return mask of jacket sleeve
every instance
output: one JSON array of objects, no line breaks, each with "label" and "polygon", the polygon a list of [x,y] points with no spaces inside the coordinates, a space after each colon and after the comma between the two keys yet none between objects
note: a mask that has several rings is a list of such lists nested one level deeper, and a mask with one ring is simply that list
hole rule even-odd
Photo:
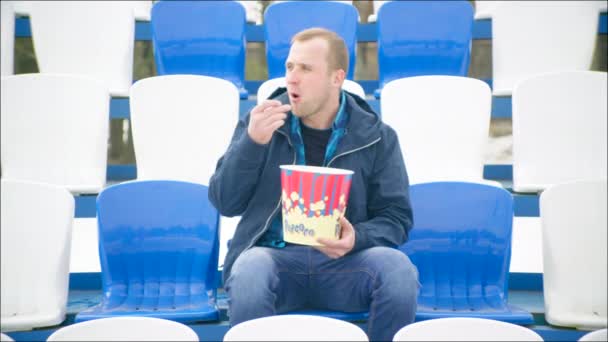
[{"label": "jacket sleeve", "polygon": [[385,127],[386,129],[378,148],[373,171],[368,190],[368,214],[369,220],[353,224],[355,229],[355,245],[351,253],[375,246],[397,247],[405,242],[413,224],[413,215],[409,195],[409,182],[398,140],[396,133],[390,127]]},{"label": "jacket sleeve", "polygon": [[267,152],[268,145],[260,145],[253,141],[249,136],[247,130],[249,115],[239,121],[227,150],[217,163],[215,171],[210,180],[209,187],[209,199],[218,210],[221,215],[230,217],[242,214],[246,208],[256,188],[257,184]]}]

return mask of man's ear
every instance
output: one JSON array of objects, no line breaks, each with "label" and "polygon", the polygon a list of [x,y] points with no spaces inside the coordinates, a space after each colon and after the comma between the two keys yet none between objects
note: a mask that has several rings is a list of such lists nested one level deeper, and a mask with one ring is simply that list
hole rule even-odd
[{"label": "man's ear", "polygon": [[343,83],[345,79],[346,75],[345,71],[343,69],[339,69],[335,71],[334,70],[334,74],[333,78],[334,84],[341,86],[342,86]]}]

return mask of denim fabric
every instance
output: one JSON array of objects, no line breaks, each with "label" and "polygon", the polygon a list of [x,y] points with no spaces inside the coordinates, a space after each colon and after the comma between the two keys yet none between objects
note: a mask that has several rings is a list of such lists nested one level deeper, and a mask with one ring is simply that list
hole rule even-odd
[{"label": "denim fabric", "polygon": [[402,327],[414,321],[419,290],[418,271],[405,254],[397,249],[385,247],[373,247],[336,259],[331,259],[315,249],[307,246],[289,245],[282,249],[263,247],[254,247],[247,250],[238,257],[224,286],[228,294],[230,324],[234,325],[251,319],[305,309],[357,312],[369,310],[369,319],[367,323],[367,333],[371,341],[391,341],[395,333]]}]

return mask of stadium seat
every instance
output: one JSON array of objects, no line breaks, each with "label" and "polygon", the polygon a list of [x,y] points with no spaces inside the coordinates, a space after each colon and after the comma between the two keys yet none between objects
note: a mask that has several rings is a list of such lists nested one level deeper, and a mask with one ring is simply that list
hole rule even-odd
[{"label": "stadium seat", "polygon": [[[152,179],[170,179],[187,181],[208,185],[211,177],[215,170],[216,164],[227,148],[238,120],[239,110],[239,94],[234,84],[222,79],[212,77],[195,75],[168,75],[152,77],[138,81],[132,86],[130,95],[131,119],[135,159],[137,164],[137,178],[141,180]],[[238,218],[229,218],[222,216],[220,222],[221,240],[225,241],[231,238],[238,223]],[[225,253],[224,243],[220,251],[220,264],[222,264]]]},{"label": "stadium seat", "polygon": [[603,342],[608,340],[608,329],[604,328],[587,333],[581,337],[578,341],[581,342],[593,342],[591,341]]},{"label": "stadium seat", "polygon": [[2,178],[42,182],[63,186],[75,194],[88,193],[98,193],[106,184],[107,152],[109,128],[109,106],[110,98],[107,88],[99,81],[72,75],[34,74],[21,74],[1,78],[1,156]]},{"label": "stadium seat", "polygon": [[64,341],[199,341],[198,336],[194,330],[186,325],[181,323],[168,320],[150,317],[109,317],[78,323],[62,327],[55,331],[48,337],[47,342]]},{"label": "stadium seat", "polygon": [[64,188],[47,184],[5,180],[1,181],[1,221],[0,225],[1,235],[1,316],[0,325],[3,332],[25,330],[56,325],[64,321],[66,317],[69,275],[70,245],[74,211],[74,197]]},{"label": "stadium seat", "polygon": [[493,92],[494,96],[509,96],[518,82],[539,74],[551,72],[582,70],[590,70],[598,28],[599,13],[597,1],[560,1],[556,2],[538,1],[505,1],[492,7],[492,60]]},{"label": "stadium seat", "polygon": [[531,329],[515,324],[488,319],[481,318],[461,317],[452,317],[450,318],[441,318],[417,322],[408,325],[400,329],[393,338],[393,341],[492,341],[498,340],[507,341],[543,341],[543,338]]},{"label": "stadium seat", "polygon": [[591,71],[549,73],[529,78],[517,84],[513,92],[513,111],[512,116],[513,138],[513,190],[517,192],[538,192],[553,184],[581,179],[605,178],[607,171],[607,73]]},{"label": "stadium seat", "polygon": [[500,183],[483,179],[484,160],[483,153],[487,143],[491,116],[491,90],[485,82],[468,77],[431,75],[404,78],[391,81],[384,86],[380,102],[382,120],[393,128],[398,136],[410,183],[413,184],[434,181],[461,181],[478,182],[500,186]]},{"label": "stadium seat", "polygon": [[153,6],[151,23],[152,29],[152,37],[157,75],[189,74],[210,76],[225,79],[233,83],[238,89],[242,99],[247,99],[248,93],[244,86],[246,43],[245,37],[246,19],[246,13],[244,7],[236,1],[160,1]]},{"label": "stadium seat", "polygon": [[421,284],[416,315],[416,321],[447,317],[468,317],[493,319],[516,324],[533,324],[532,315],[527,311],[508,304],[508,283],[511,248],[513,209],[513,200],[511,194],[505,189],[482,184],[458,182],[433,182],[410,186],[410,196],[415,219],[408,241],[399,248],[408,255],[419,271],[419,280]]},{"label": "stadium seat", "polygon": [[494,7],[505,1],[489,0],[475,0],[474,4],[475,8],[475,13],[474,17],[476,20],[485,19],[490,19],[492,16],[492,11]]},{"label": "stadium seat", "polygon": [[466,76],[468,71],[472,40],[473,16],[473,8],[467,0],[452,1],[389,1],[381,7],[378,13],[378,46],[379,88],[374,92],[376,99],[380,97],[381,89],[389,82],[396,79],[413,76],[430,75]]},{"label": "stadium seat", "polygon": [[108,187],[99,194],[97,200],[97,211],[99,231],[99,251],[101,263],[103,296],[101,303],[79,312],[74,321],[79,322],[108,317],[125,316],[138,316],[162,318],[182,322],[218,320],[219,313],[215,303],[217,282],[218,254],[218,213],[208,200],[208,187],[190,182],[156,180],[158,181],[130,181]]},{"label": "stadium seat", "polygon": [[31,4],[30,21],[33,45],[40,73],[51,73],[72,74],[86,76],[102,81],[109,90],[112,96],[126,97],[132,82],[133,70],[134,30],[135,24],[132,5],[128,2],[113,1],[36,1]]},{"label": "stadium seat", "polygon": [[224,341],[368,341],[368,337],[362,329],[351,323],[331,318],[311,315],[278,315],[249,320],[236,325],[230,328],[224,336]]},{"label": "stadium seat", "polygon": [[15,14],[12,2],[10,1],[2,1],[0,4],[0,16],[1,14],[0,23],[0,65],[0,73],[2,76],[14,74],[14,51],[15,29]]},{"label": "stadium seat", "polygon": [[3,333],[0,333],[0,341],[5,342],[12,342],[15,340],[13,339],[9,336]]},{"label": "stadium seat", "polygon": [[266,10],[264,17],[264,26],[266,41],[266,57],[268,68],[268,75],[269,79],[285,76],[285,61],[288,56],[292,36],[302,30],[313,27],[321,27],[334,31],[344,39],[349,53],[349,69],[347,73],[347,79],[353,79],[356,62],[357,26],[358,11],[354,6],[335,1],[287,1],[271,4]]},{"label": "stadium seat", "polygon": [[[285,77],[278,77],[280,78],[271,79],[266,81],[262,83],[258,89],[257,96],[257,102],[258,104],[269,98],[268,97],[278,88],[281,87],[286,87]],[[365,99],[365,94],[364,90],[361,85],[356,82],[351,80],[345,79],[342,88],[343,89]]]},{"label": "stadium seat", "polygon": [[607,326],[608,275],[607,268],[607,189],[606,174],[603,179],[578,181],[553,185],[541,193],[539,201],[543,244],[543,290],[546,321],[552,325],[586,329],[601,329]]},{"label": "stadium seat", "polygon": [[144,21],[150,21],[151,17],[151,12],[153,1],[149,0],[136,0],[134,1],[124,1],[131,3],[133,10],[135,20]]},{"label": "stadium seat", "polygon": [[257,1],[248,1],[242,0],[244,1],[238,1],[244,8],[246,12],[246,19],[247,23],[260,25],[262,23],[261,8],[261,4]]}]

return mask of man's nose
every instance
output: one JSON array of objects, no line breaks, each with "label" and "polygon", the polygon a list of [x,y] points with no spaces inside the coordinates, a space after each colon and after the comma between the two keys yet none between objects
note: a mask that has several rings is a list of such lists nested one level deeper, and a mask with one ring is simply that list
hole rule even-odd
[{"label": "man's nose", "polygon": [[298,82],[299,80],[299,78],[296,72],[292,71],[287,71],[286,76],[286,80],[287,84],[294,84]]}]

